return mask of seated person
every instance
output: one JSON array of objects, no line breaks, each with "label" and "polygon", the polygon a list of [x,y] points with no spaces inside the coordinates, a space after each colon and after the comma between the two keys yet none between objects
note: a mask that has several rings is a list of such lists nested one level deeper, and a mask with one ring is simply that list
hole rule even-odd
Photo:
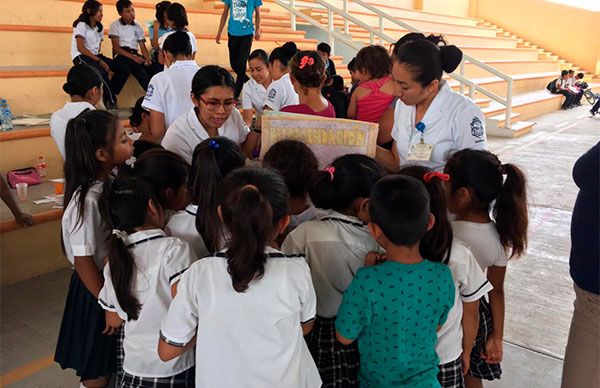
[{"label": "seated person", "polygon": [[269,62],[267,53],[263,49],[258,49],[251,52],[248,61],[250,74],[250,78],[244,85],[242,91],[242,106],[243,110],[242,115],[247,126],[251,128],[253,124],[254,111],[258,117],[263,113],[263,105],[266,97],[267,91],[272,81],[269,71]]},{"label": "seated person", "polygon": [[129,122],[135,133],[139,133],[139,137],[135,140],[141,140],[154,142],[158,142],[159,139],[153,138],[151,130],[151,125],[150,112],[142,106],[145,97],[141,96],[136,102],[133,108],[131,108],[131,114],[129,117]]},{"label": "seated person", "polygon": [[335,112],[337,118],[347,118],[347,111],[349,103],[348,96],[344,90],[344,81],[342,77],[338,75],[335,75],[328,79],[329,81],[328,86],[323,87],[322,92],[323,96],[334,106]]},{"label": "seated person", "polygon": [[560,94],[566,97],[561,107],[562,110],[566,110],[575,107],[574,103],[575,95],[570,91],[569,91],[567,82],[568,76],[568,70],[561,70],[561,77],[553,81],[553,85],[551,84],[547,85],[552,94]]},{"label": "seated person", "polygon": [[[160,37],[158,42],[160,50],[164,55],[163,45],[168,36],[176,31],[182,31],[188,34],[190,41],[192,54],[190,59],[195,60],[197,49],[197,44],[195,35],[187,29],[189,24],[186,11],[184,6],[178,3],[172,3],[167,7],[166,12],[167,22],[171,30]],[[165,58],[159,54],[159,62],[164,63]]]},{"label": "seated person", "polygon": [[296,52],[295,44],[289,44],[287,43],[283,46],[273,49],[269,57],[269,70],[271,78],[273,81],[269,86],[263,106],[264,110],[280,111],[284,107],[288,105],[295,105],[299,103],[298,96],[290,79],[289,72],[290,74],[289,62]]},{"label": "seated person", "polygon": [[152,62],[150,75],[152,76],[164,69],[164,66],[160,64],[158,58],[160,50],[159,44],[159,40],[162,36],[171,31],[170,25],[167,19],[166,11],[171,2],[169,1],[161,1],[155,5],[155,19],[153,22],[149,22],[148,29],[148,33],[151,44],[152,50],[151,56]]},{"label": "seated person", "polygon": [[326,71],[329,76],[333,76],[337,74],[334,61],[330,59],[331,53],[331,46],[326,43],[322,42],[317,45],[317,51],[322,58],[325,63],[325,67]]}]

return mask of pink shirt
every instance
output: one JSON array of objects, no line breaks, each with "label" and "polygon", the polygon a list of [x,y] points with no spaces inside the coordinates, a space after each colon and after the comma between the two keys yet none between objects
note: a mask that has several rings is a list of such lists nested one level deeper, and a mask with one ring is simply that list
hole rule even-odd
[{"label": "pink shirt", "polygon": [[356,120],[378,123],[384,113],[394,101],[394,96],[381,91],[380,89],[385,83],[391,79],[391,76],[387,76],[377,81],[373,80],[361,83],[359,86],[371,90],[371,92],[357,100],[357,111]]},{"label": "pink shirt", "polygon": [[281,109],[281,112],[293,113],[302,114],[332,118],[336,118],[335,110],[332,104],[328,101],[328,106],[323,111],[315,112],[311,107],[306,104],[290,105],[285,107]]}]

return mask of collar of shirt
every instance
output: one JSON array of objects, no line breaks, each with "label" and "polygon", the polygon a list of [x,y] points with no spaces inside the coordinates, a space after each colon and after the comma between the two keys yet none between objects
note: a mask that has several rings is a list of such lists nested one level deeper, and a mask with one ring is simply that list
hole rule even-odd
[{"label": "collar of shirt", "polygon": [[[210,136],[201,123],[199,119],[196,110],[196,106],[188,111],[186,118],[187,125],[198,138],[202,140],[209,138]],[[219,127],[217,131],[218,135],[220,135]]]},{"label": "collar of shirt", "polygon": [[257,89],[266,92],[267,90],[263,85],[257,82],[252,78],[250,78],[248,82],[250,82],[250,86],[255,89]]},{"label": "collar of shirt", "polygon": [[195,66],[197,66],[197,63],[193,60],[179,60],[175,62],[171,64],[171,65],[167,70],[184,67]]},{"label": "collar of shirt", "polygon": [[356,217],[342,214],[342,213],[333,210],[329,210],[322,216],[321,221],[335,221],[353,225],[359,227],[366,227],[362,220]]},{"label": "collar of shirt", "polygon": [[[442,80],[442,84],[439,91],[435,97],[430,105],[421,121],[427,126],[428,123],[432,123],[436,121],[443,116],[444,108],[444,103],[448,94],[452,92],[447,82]],[[426,126],[425,130],[426,132],[427,128]]]},{"label": "collar of shirt", "polygon": [[117,19],[119,20],[120,24],[125,26],[126,25],[130,25],[134,26],[136,24],[134,19],[131,23],[125,23],[122,18]]},{"label": "collar of shirt", "polygon": [[160,229],[147,229],[149,230],[144,230],[136,232],[127,236],[124,240],[124,244],[127,246],[143,242],[143,241],[160,237],[165,237],[166,235],[164,231]]},{"label": "collar of shirt", "polygon": [[196,216],[198,207],[197,205],[189,204],[185,209],[186,213],[187,213],[193,216]]}]

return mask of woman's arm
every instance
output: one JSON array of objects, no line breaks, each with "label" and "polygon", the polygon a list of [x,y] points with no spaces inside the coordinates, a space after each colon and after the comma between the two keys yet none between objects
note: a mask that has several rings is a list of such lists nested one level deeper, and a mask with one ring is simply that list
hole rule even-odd
[{"label": "woman's arm", "polygon": [[400,168],[400,160],[397,149],[395,140],[390,151],[385,149],[379,146],[377,146],[375,159],[385,168],[389,171],[396,173]]},{"label": "woman's arm", "polygon": [[104,280],[102,275],[95,263],[93,256],[75,256],[74,261],[75,270],[82,281],[87,290],[97,299],[100,292],[104,284]]},{"label": "woman's arm", "polygon": [[0,196],[7,206],[15,218],[15,220],[21,224],[26,227],[33,225],[33,220],[31,215],[22,212],[20,208],[16,203],[4,178],[0,176]]},{"label": "woman's arm", "polygon": [[150,117],[151,133],[154,138],[159,139],[163,138],[166,131],[165,122],[165,116],[163,113],[150,109]]},{"label": "woman's arm", "polygon": [[196,341],[196,336],[194,336],[191,341],[184,346],[180,347],[178,346],[171,345],[166,342],[161,338],[159,339],[158,348],[158,352],[159,358],[163,361],[169,361],[181,355],[190,349],[195,345]]},{"label": "woman's arm", "polygon": [[225,4],[224,7],[221,17],[217,34],[215,40],[217,44],[220,44],[221,35],[227,19],[230,7],[229,5]]},{"label": "woman's arm", "polygon": [[477,334],[479,326],[479,300],[470,303],[462,302],[463,308],[462,324],[463,334],[463,342],[462,340],[463,352],[462,354],[463,370],[464,375],[469,370],[470,364],[470,356]]},{"label": "woman's arm", "polygon": [[487,271],[487,277],[494,288],[489,293],[490,304],[492,316],[493,327],[493,331],[491,336],[486,343],[486,353],[484,359],[489,363],[498,363],[502,361],[503,352],[502,345],[504,326],[505,304],[504,288],[503,288],[506,271],[506,267],[490,266]]},{"label": "woman's arm", "polygon": [[247,135],[246,139],[241,145],[242,152],[249,158],[252,158],[253,151],[255,150],[258,144],[261,137],[260,134],[254,131],[249,131],[251,132]]}]

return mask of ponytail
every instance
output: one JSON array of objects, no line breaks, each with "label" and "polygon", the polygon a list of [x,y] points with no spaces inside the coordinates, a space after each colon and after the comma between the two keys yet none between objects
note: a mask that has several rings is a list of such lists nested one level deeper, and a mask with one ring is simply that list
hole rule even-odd
[{"label": "ponytail", "polygon": [[108,238],[108,255],[112,281],[117,299],[122,309],[127,313],[127,317],[129,321],[138,319],[140,310],[142,305],[133,293],[133,289],[135,278],[135,274],[136,268],[134,259],[122,239],[113,234]]},{"label": "ponytail", "polygon": [[510,248],[510,254],[509,258],[518,257],[524,253],[527,245],[528,213],[527,207],[526,184],[526,178],[522,171],[516,166],[512,164],[503,164],[500,169],[506,174],[506,179],[500,191],[493,208],[493,214],[502,245],[507,249]]}]

